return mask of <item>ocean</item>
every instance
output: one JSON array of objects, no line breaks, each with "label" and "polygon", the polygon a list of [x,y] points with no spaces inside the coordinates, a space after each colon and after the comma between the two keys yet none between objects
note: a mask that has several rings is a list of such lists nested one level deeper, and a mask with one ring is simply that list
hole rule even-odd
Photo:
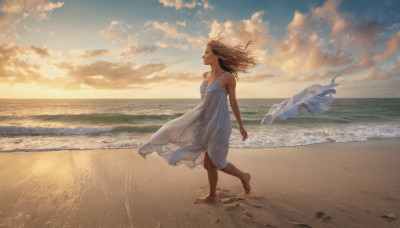
[{"label": "ocean", "polygon": [[[29,151],[78,150],[105,149],[136,148],[167,122],[182,115],[199,104],[200,99],[64,99],[60,100],[24,99],[1,99],[0,104],[0,152]],[[338,142],[361,141],[377,138],[391,138],[400,137],[400,98],[371,98],[367,99],[334,99],[330,108],[326,111],[317,115],[304,114],[284,120],[275,120],[272,124],[260,125],[261,121],[272,105],[283,101],[285,99],[238,99],[242,120],[249,137],[246,141],[242,141],[236,120],[231,111],[231,119],[233,128],[230,140],[230,147],[255,148],[307,145],[328,142],[333,143]]]}]

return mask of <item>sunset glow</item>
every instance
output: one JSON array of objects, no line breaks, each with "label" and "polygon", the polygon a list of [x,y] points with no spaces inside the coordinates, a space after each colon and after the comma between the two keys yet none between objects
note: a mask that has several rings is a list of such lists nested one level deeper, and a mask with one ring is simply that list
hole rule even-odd
[{"label": "sunset glow", "polygon": [[244,44],[249,40],[253,41],[251,48],[257,56],[259,65],[246,74],[240,73],[237,88],[237,98],[282,98],[291,96],[312,84],[329,84],[330,78],[339,73],[343,74],[335,97],[400,97],[400,4],[396,1],[305,0],[265,1],[166,0],[142,1],[87,1],[5,0],[0,3],[0,98],[199,98],[199,89],[202,79],[202,73],[210,69],[201,60],[207,40],[221,33],[229,44]]}]

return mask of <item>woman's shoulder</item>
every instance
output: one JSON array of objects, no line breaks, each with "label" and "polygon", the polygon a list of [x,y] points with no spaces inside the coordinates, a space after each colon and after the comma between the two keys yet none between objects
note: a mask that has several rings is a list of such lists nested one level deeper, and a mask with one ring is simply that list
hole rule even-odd
[{"label": "woman's shoulder", "polygon": [[230,86],[230,85],[234,85],[234,86],[236,85],[236,81],[235,77],[231,72],[227,72],[227,74],[226,72],[223,78],[222,77],[221,84],[222,84],[224,88]]},{"label": "woman's shoulder", "polygon": [[203,74],[203,78],[204,80],[207,76],[209,72],[204,72]]},{"label": "woman's shoulder", "polygon": [[230,72],[227,72],[224,77],[224,79],[228,81],[235,80],[235,76]]}]

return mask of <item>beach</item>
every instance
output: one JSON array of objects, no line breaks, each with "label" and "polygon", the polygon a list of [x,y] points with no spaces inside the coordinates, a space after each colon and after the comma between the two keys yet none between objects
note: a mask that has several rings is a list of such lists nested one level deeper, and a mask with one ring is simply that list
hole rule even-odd
[{"label": "beach", "polygon": [[360,142],[326,143],[293,147],[259,148],[231,148],[227,159],[239,168],[252,174],[252,192],[248,195],[243,195],[240,180],[219,171],[218,194],[218,201],[211,204],[196,205],[192,203],[195,198],[208,194],[207,172],[201,166],[191,169],[183,165],[171,166],[162,158],[154,153],[144,159],[138,154],[136,149],[84,150],[74,150],[35,152],[0,152],[0,227],[400,227],[400,138],[361,141]]}]

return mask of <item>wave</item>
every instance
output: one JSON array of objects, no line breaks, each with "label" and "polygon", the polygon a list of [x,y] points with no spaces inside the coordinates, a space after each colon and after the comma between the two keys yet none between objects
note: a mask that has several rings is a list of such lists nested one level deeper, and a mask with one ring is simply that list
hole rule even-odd
[{"label": "wave", "polygon": [[[303,115],[305,116],[289,117],[288,119],[284,120],[275,120],[272,124],[276,125],[289,126],[300,126],[310,128],[310,127],[323,126],[327,126],[335,124],[348,124],[352,122],[351,120],[344,118],[322,117],[321,116],[315,117],[317,116]],[[253,118],[255,119],[242,119],[242,123],[247,126],[258,126],[260,122],[260,119],[259,119]],[[233,128],[238,128],[238,127],[235,120],[231,120]]]},{"label": "wave", "polygon": [[0,126],[0,135],[10,136],[13,135],[13,136],[20,135],[59,135],[57,136],[64,135],[93,135],[108,132],[112,130],[113,129],[107,128],[96,128],[84,127],[80,126],[72,128],[56,128],[34,127],[24,127],[4,126]]},{"label": "wave", "polygon": [[[27,151],[83,150],[102,149],[134,149],[150,137],[150,131],[155,130],[162,126],[133,127],[99,128],[78,127],[76,128],[19,128],[11,127],[15,135],[12,135],[9,127],[0,127],[0,138],[1,136],[0,152]],[[249,138],[245,141],[241,141],[241,135],[238,129],[233,129],[230,141],[230,147],[235,148],[261,148],[302,146],[320,143],[326,143],[362,141],[378,138],[400,138],[400,123],[388,123],[384,124],[375,124],[344,126],[335,126],[312,129],[292,126],[286,127],[277,124],[267,125],[263,128],[248,128]],[[1,137],[6,129],[11,137]],[[40,137],[31,137],[31,135],[40,135]],[[136,134],[136,132],[149,132],[143,133]]]},{"label": "wave", "polygon": [[249,111],[241,111],[241,114],[246,115],[259,115],[260,113],[259,112]]},{"label": "wave", "polygon": [[272,124],[264,128],[248,129],[249,137],[247,141],[242,141],[238,129],[233,129],[230,141],[230,146],[233,147],[256,148],[281,147],[290,146],[299,146],[330,142],[342,142],[365,141],[369,139],[380,138],[400,138],[400,123],[392,123],[376,124],[350,125],[333,125],[329,127],[315,128],[308,128],[292,126],[288,127],[283,127],[282,125]]},{"label": "wave", "polygon": [[95,124],[109,124],[128,123],[132,124],[133,123],[140,123],[146,121],[150,122],[156,120],[161,121],[165,121],[173,119],[180,117],[184,113],[178,113],[171,115],[164,114],[156,115],[133,115],[117,113],[94,113],[90,114],[71,114],[65,115],[67,114],[51,115],[35,115],[28,118],[41,121],[58,122],[66,122],[71,123],[73,122]]},{"label": "wave", "polygon": [[124,132],[131,133],[135,132],[142,133],[153,133],[155,132],[163,126],[161,125],[151,125],[153,126],[136,127],[128,126],[124,126],[114,127],[112,131],[110,132],[117,133]]},{"label": "wave", "polygon": [[26,127],[4,126],[0,126],[0,136],[21,136],[26,135],[35,136],[44,135],[42,136],[51,135],[59,136],[80,135],[96,135],[106,133],[149,133],[157,131],[162,126],[158,125],[152,125],[150,126],[145,126],[141,127],[137,126],[133,127],[133,126],[104,127],[88,127],[80,126],[69,128],[57,128],[35,127]]},{"label": "wave", "polygon": [[10,116],[0,116],[0,121],[2,121],[6,120],[10,118]]}]

